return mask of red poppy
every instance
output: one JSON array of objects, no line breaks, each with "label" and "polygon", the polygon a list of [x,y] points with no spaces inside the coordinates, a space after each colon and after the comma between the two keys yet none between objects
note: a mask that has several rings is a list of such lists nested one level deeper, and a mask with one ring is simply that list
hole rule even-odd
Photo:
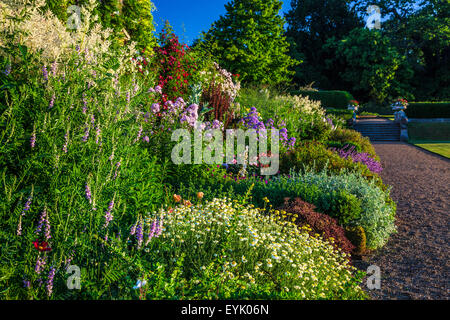
[{"label": "red poppy", "polygon": [[44,241],[40,242],[37,240],[36,239],[33,243],[35,248],[40,252],[51,251],[52,249],[48,247],[48,243]]}]

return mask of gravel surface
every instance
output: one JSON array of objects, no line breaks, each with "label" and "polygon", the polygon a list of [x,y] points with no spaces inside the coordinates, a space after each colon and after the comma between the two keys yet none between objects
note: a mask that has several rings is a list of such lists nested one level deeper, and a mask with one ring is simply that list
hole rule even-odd
[{"label": "gravel surface", "polygon": [[381,175],[385,183],[392,186],[391,195],[397,205],[397,221],[398,233],[392,236],[386,246],[372,255],[364,257],[361,261],[355,261],[355,265],[360,268],[366,270],[369,265],[378,265],[381,270],[381,289],[367,290],[372,299],[441,299],[448,300],[450,296],[450,265],[448,259],[450,243],[449,231],[450,197],[450,160],[405,143],[398,142],[390,143],[373,143],[373,144],[381,160],[384,169]]}]

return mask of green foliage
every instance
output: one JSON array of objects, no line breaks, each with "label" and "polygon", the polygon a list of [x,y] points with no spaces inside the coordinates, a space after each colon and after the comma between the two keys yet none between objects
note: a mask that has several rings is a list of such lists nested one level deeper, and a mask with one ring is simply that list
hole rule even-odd
[{"label": "green foliage", "polygon": [[[149,0],[104,0],[96,4],[92,13],[98,15],[100,22],[104,28],[110,28],[114,31],[117,44],[122,44],[128,40],[135,41],[140,49],[145,49],[150,52],[156,44],[156,40],[153,34],[155,30],[153,23],[153,19],[152,12],[155,8],[154,4]],[[71,5],[84,6],[89,4],[90,0],[83,0],[79,1],[71,0],[46,0],[46,8],[50,9],[61,21],[65,22],[68,18],[68,14],[67,10]]]},{"label": "green foliage", "polygon": [[366,235],[363,227],[359,226],[354,226],[356,227],[347,227],[346,230],[346,236],[356,247],[354,251],[355,254],[362,254],[366,253],[367,249],[366,248]]},{"label": "green foliage", "polygon": [[[408,63],[414,72],[413,78],[407,80],[408,90],[413,92],[416,100],[448,100],[450,96],[450,84],[449,80],[450,66],[448,59],[450,40],[450,5],[449,1],[433,0],[422,0],[418,1],[412,0],[367,0],[360,1],[361,11],[365,11],[368,5],[376,5],[380,7],[383,14],[390,18],[382,23],[383,32],[390,38],[392,43],[399,51],[403,55],[407,57]],[[404,83],[404,79],[399,80]]]},{"label": "green foliage", "polygon": [[377,157],[375,150],[373,146],[368,138],[363,136],[359,132],[349,129],[339,128],[333,131],[332,131],[329,137],[329,141],[338,142],[345,144],[352,144],[356,146],[361,148],[361,152],[367,153],[379,161],[378,155]]},{"label": "green foliage", "polygon": [[156,41],[153,34],[155,30],[153,23],[153,19],[152,12],[155,8],[151,0],[123,0],[123,5],[121,13],[123,20],[123,25],[128,32],[132,40],[137,42],[140,47],[150,52],[156,44]]},{"label": "green foliage", "polygon": [[340,78],[351,87],[357,96],[381,102],[392,96],[401,95],[405,96],[408,93],[403,91],[401,87],[395,85],[395,77],[401,71],[405,77],[407,72],[412,76],[411,70],[399,70],[405,62],[405,57],[400,54],[387,37],[377,30],[359,29],[353,29],[348,36],[341,40],[336,38],[328,40],[326,47],[335,54],[334,57],[326,61],[329,66],[342,65],[344,71],[339,73]]},{"label": "green foliage", "polygon": [[329,141],[328,140],[327,145],[329,148],[344,149],[348,149],[353,147],[356,152],[361,153],[362,151],[362,147],[358,143],[352,142],[345,142],[345,143],[337,141]]},{"label": "green foliage", "polygon": [[278,14],[283,4],[278,0],[233,0],[225,5],[227,13],[214,23],[199,45],[210,52],[218,61],[220,65],[234,74],[240,74],[240,78],[244,83],[277,84],[288,82],[292,74],[290,70],[297,62],[287,55],[289,45],[284,35],[284,19]]},{"label": "green foliage", "polygon": [[312,100],[316,100],[321,102],[321,104],[324,108],[328,108],[345,109],[348,107],[350,101],[355,99],[349,92],[343,91],[299,91],[295,91],[291,93],[293,94],[307,96]]},{"label": "green foliage", "polygon": [[406,111],[408,117],[413,118],[450,118],[450,102],[412,102],[411,104],[410,102]]},{"label": "green foliage", "polygon": [[326,140],[332,129],[328,122],[324,122],[325,111],[321,107],[319,102],[313,101],[306,97],[293,96],[279,93],[273,89],[265,89],[245,88],[240,91],[238,101],[242,107],[256,107],[264,120],[273,119],[276,125],[284,121],[289,135],[294,137],[298,140],[315,140],[322,141]]},{"label": "green foliage", "polygon": [[[289,39],[293,44],[290,51],[291,56],[304,61],[302,64],[296,67],[295,83],[303,85],[315,82],[318,87],[330,89],[336,89],[338,84],[337,71],[335,66],[332,68],[327,68],[324,61],[333,57],[335,53],[324,50],[324,46],[329,38],[334,37],[341,39],[345,37],[349,32],[355,28],[363,26],[363,22],[361,17],[359,17],[355,9],[355,1],[341,0],[295,0],[291,1],[291,8],[286,15],[288,25],[286,33]],[[351,89],[348,86],[346,90]]]}]

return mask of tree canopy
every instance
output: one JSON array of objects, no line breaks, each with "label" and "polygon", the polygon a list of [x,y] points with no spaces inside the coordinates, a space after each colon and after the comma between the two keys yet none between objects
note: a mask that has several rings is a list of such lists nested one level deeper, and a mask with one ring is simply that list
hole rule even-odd
[{"label": "tree canopy", "polygon": [[233,0],[225,5],[226,14],[213,23],[209,31],[203,35],[203,41],[199,44],[201,48],[207,50],[217,59],[221,66],[236,74],[240,74],[240,78],[243,82],[248,83],[278,84],[289,81],[294,72],[290,70],[297,62],[288,55],[289,46],[284,33],[284,26],[285,20],[278,14],[283,4],[278,0]]}]

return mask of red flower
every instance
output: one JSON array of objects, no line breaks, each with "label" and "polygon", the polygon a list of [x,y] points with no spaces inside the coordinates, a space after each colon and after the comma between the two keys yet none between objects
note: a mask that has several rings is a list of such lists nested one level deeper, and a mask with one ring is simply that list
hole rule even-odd
[{"label": "red flower", "polygon": [[44,241],[40,242],[37,240],[36,239],[33,243],[35,248],[39,251],[42,252],[47,251],[51,251],[52,249],[48,247],[48,243]]}]

